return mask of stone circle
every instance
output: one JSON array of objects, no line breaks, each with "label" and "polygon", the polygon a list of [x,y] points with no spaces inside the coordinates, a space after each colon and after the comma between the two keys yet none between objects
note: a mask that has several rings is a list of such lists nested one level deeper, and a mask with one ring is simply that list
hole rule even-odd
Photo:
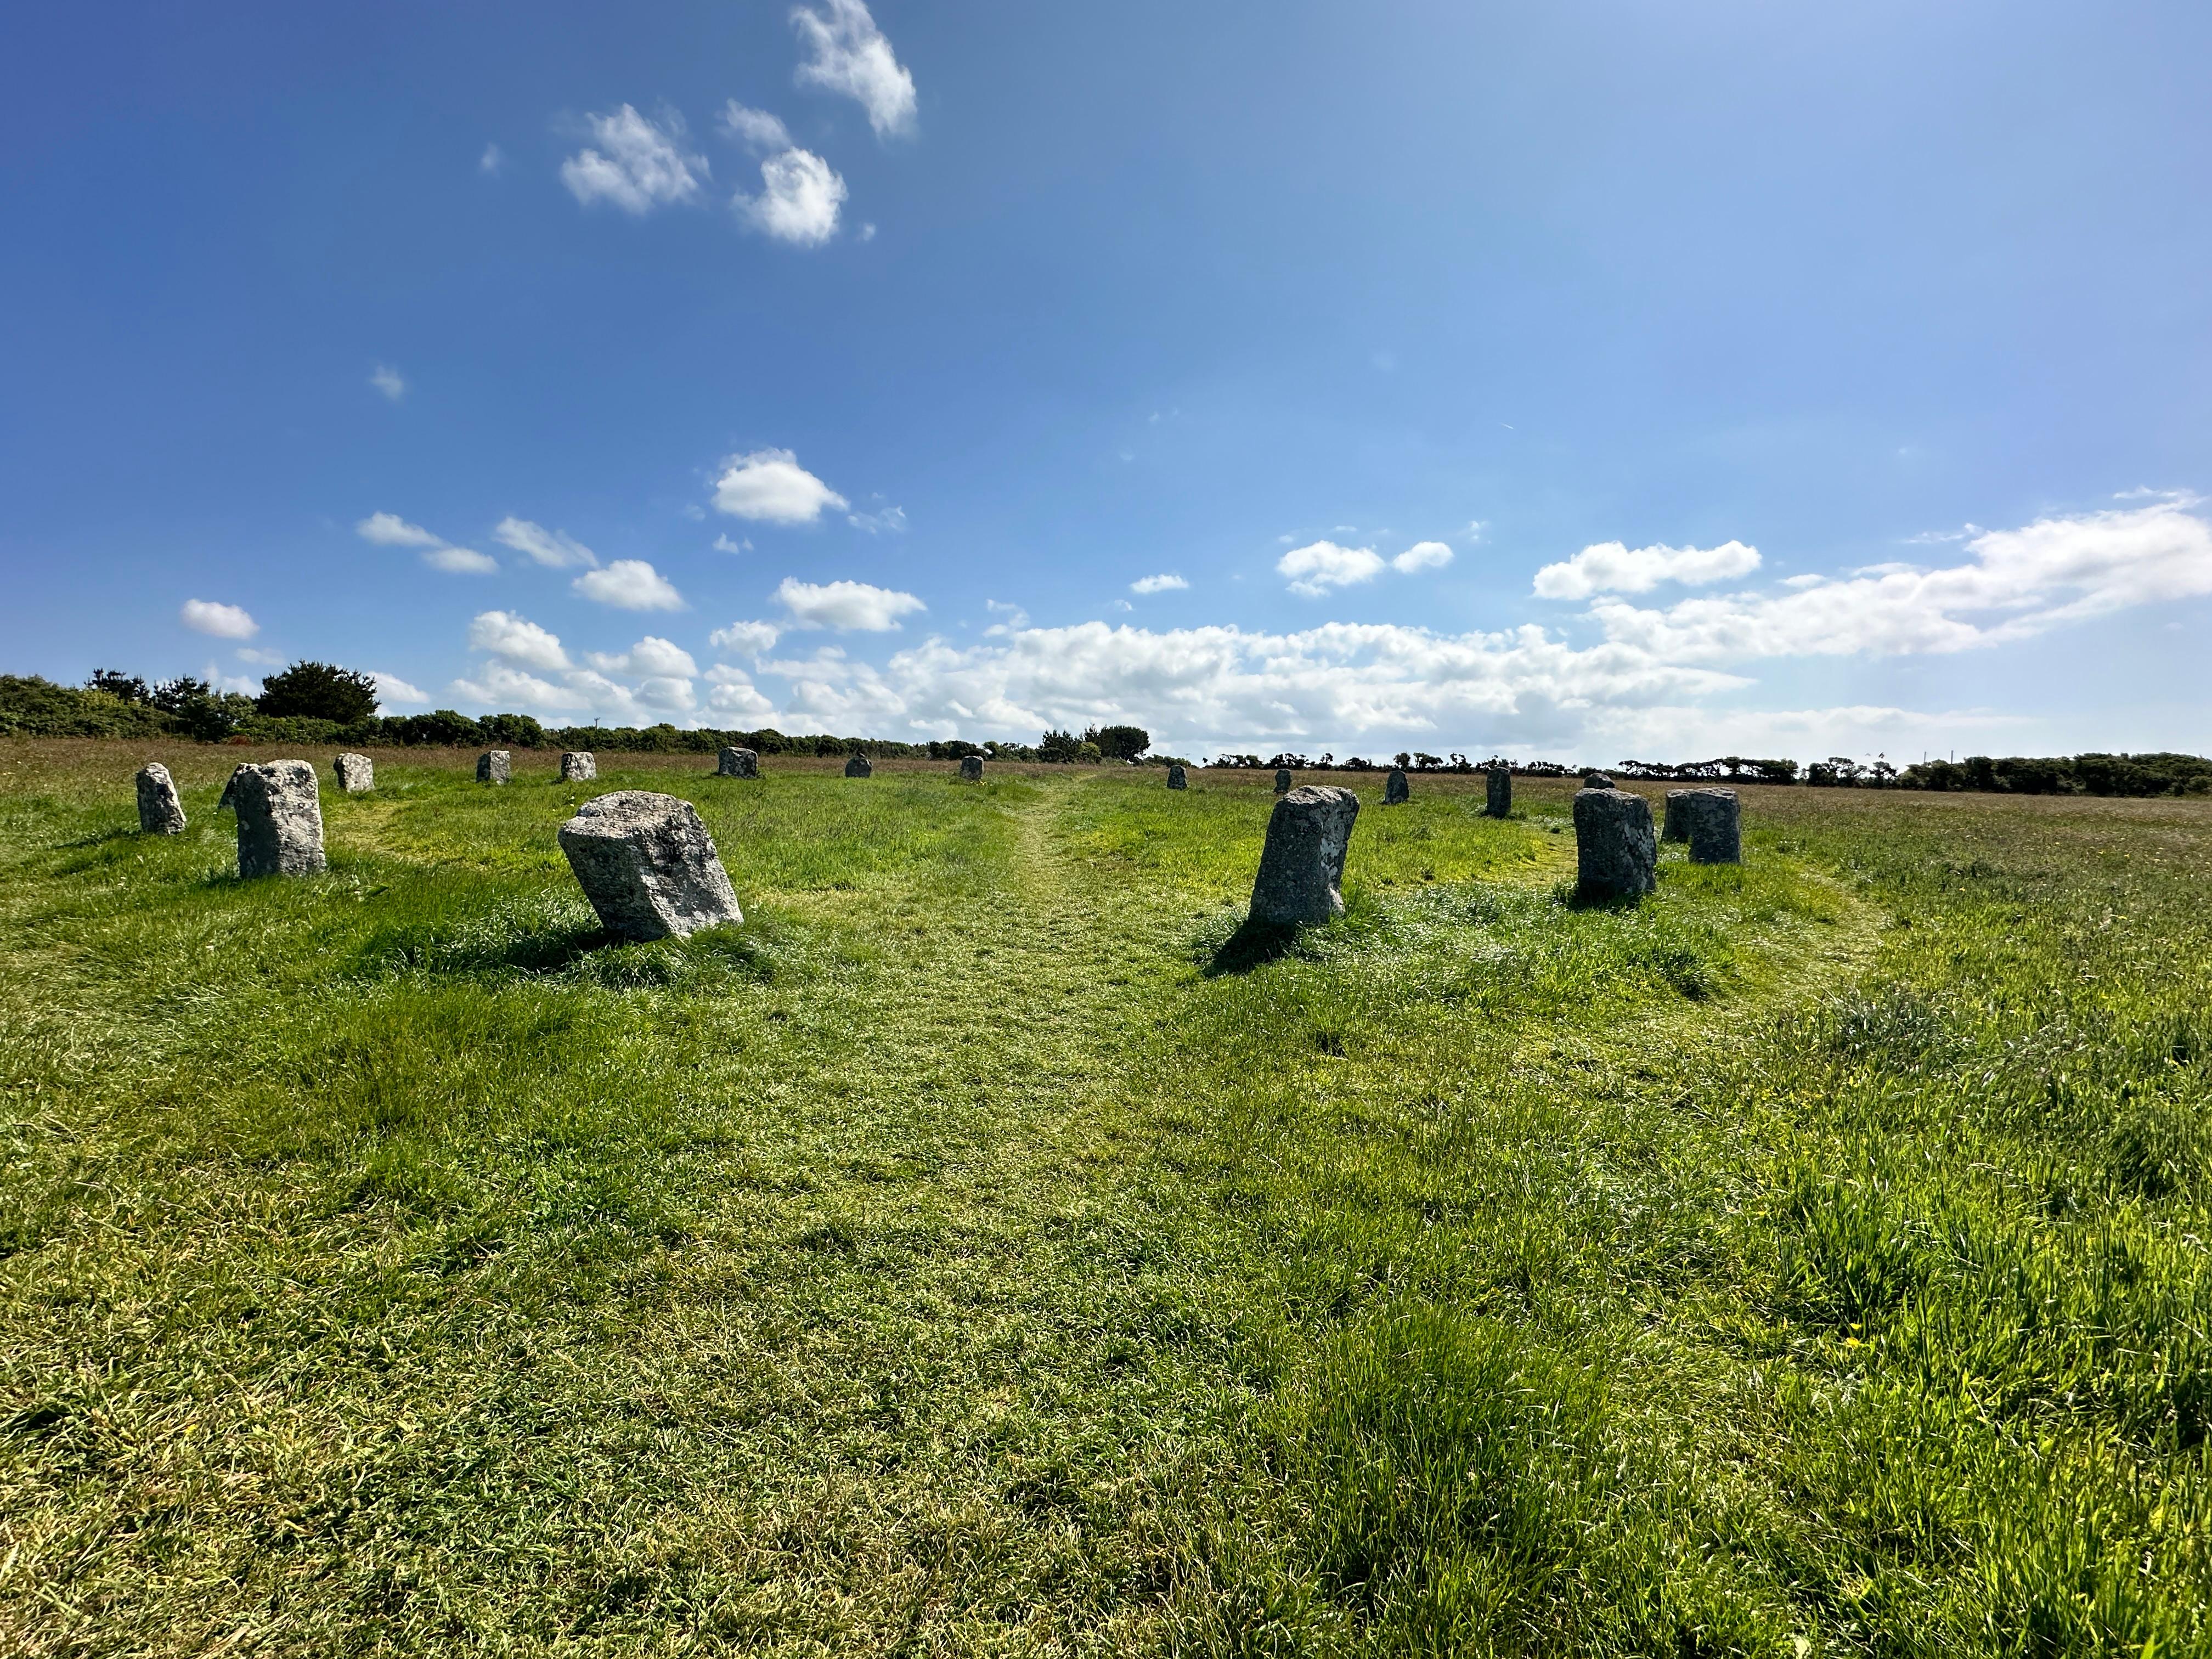
[{"label": "stone circle", "polygon": [[239,873],[242,878],[308,875],[326,868],[316,768],[304,760],[282,760],[240,767],[233,778],[236,813]]},{"label": "stone circle", "polygon": [[1360,806],[1352,791],[1334,786],[1304,786],[1290,791],[1274,803],[1250,902],[1249,921],[1264,927],[1325,922],[1344,914],[1341,882],[1350,839]]},{"label": "stone circle", "polygon": [[374,764],[370,757],[356,753],[343,753],[336,757],[333,762],[334,775],[341,792],[348,793],[371,792],[374,787]]},{"label": "stone circle", "polygon": [[177,787],[165,765],[155,761],[140,769],[135,779],[138,812],[142,833],[171,835],[181,833],[188,824]]},{"label": "stone circle", "polygon": [[1583,790],[1574,797],[1573,812],[1577,848],[1578,896],[1596,901],[1642,897],[1656,888],[1657,843],[1648,803],[1638,794],[1607,788]]},{"label": "stone circle", "polygon": [[699,929],[743,921],[739,905],[713,839],[690,802],[648,791],[621,791],[588,799],[556,834],[579,884],[609,934],[631,943],[689,935]]}]

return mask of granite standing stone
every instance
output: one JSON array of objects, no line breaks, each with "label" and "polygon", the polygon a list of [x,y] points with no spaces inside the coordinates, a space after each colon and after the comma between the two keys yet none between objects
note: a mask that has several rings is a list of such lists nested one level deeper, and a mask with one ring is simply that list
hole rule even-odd
[{"label": "granite standing stone", "polygon": [[597,780],[596,757],[590,751],[564,751],[561,757],[561,777],[563,781],[589,781]]},{"label": "granite standing stone", "polygon": [[217,803],[217,810],[235,810],[236,801],[236,793],[240,775],[247,769],[250,763],[242,763],[234,769]]},{"label": "granite standing stone", "polygon": [[1181,765],[1170,765],[1167,770],[1166,787],[1170,789],[1180,790],[1188,788],[1186,769]]},{"label": "granite standing stone", "polygon": [[757,780],[760,775],[757,752],[745,748],[725,747],[719,751],[717,775]]},{"label": "granite standing stone", "polygon": [[1360,805],[1352,790],[1333,786],[1305,786],[1292,790],[1274,803],[1250,903],[1249,921],[1266,926],[1325,922],[1344,914],[1340,887],[1348,845]]},{"label": "granite standing stone", "polygon": [[1277,794],[1287,793],[1294,786],[1293,775],[1289,769],[1278,769],[1275,773],[1274,791]]},{"label": "granite standing stone", "polygon": [[646,791],[622,791],[589,799],[557,832],[557,838],[585,894],[610,935],[629,942],[687,936],[699,929],[743,921],[738,900],[710,835],[690,803],[675,797]]},{"label": "granite standing stone", "polygon": [[1649,806],[1641,796],[1623,790],[1587,788],[1575,795],[1573,811],[1577,848],[1579,896],[1588,900],[1603,900],[1640,897],[1656,888],[1657,844]]},{"label": "granite standing stone", "polygon": [[136,790],[142,833],[177,835],[186,828],[187,821],[176,787],[166,767],[161,763],[149,763],[136,775]]},{"label": "granite standing stone", "polygon": [[981,756],[968,756],[961,758],[959,765],[959,775],[963,781],[980,782],[984,775],[984,762]]},{"label": "granite standing stone", "polygon": [[1410,798],[1410,789],[1407,774],[1403,769],[1394,768],[1388,775],[1385,785],[1384,805],[1389,805],[1403,804]]},{"label": "granite standing stone", "polygon": [[506,750],[490,750],[480,755],[477,767],[477,781],[483,784],[506,785],[511,779],[511,753]]},{"label": "granite standing stone", "polygon": [[1583,786],[1585,790],[1612,790],[1614,787],[1613,781],[1608,775],[1597,772],[1591,772],[1584,775]]},{"label": "granite standing stone", "polygon": [[1660,841],[1663,843],[1681,842],[1686,839],[1680,805],[1680,799],[1687,792],[1684,790],[1668,790],[1666,793],[1664,814],[1660,832]]},{"label": "granite standing stone", "polygon": [[370,792],[374,789],[374,765],[370,757],[356,753],[345,753],[336,756],[333,764],[336,779],[342,792],[349,793]]},{"label": "granite standing stone", "polygon": [[1739,799],[1735,791],[1725,788],[1701,788],[1668,793],[1668,823],[1680,827],[1679,839],[1688,842],[1691,861],[1702,864],[1736,864],[1741,861]]},{"label": "granite standing stone", "polygon": [[1503,767],[1493,767],[1486,772],[1486,815],[1494,818],[1506,818],[1511,811],[1512,779],[1510,770]]},{"label": "granite standing stone", "polygon": [[239,872],[241,878],[308,875],[325,869],[317,769],[305,760],[281,760],[240,767],[233,778],[236,811]]},{"label": "granite standing stone", "polygon": [[849,778],[867,778],[872,776],[872,768],[870,760],[863,754],[856,753],[849,757],[844,768],[844,775]]}]

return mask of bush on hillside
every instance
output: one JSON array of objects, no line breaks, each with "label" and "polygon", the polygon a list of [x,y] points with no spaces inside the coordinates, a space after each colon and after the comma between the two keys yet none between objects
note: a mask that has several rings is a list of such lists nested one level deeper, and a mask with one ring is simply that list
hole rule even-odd
[{"label": "bush on hillside", "polygon": [[374,716],[377,706],[376,684],[372,675],[319,662],[302,660],[264,680],[262,695],[255,701],[258,714],[272,719],[304,719],[330,721],[343,726]]},{"label": "bush on hillside", "polygon": [[64,686],[37,676],[0,675],[0,735],[44,737],[139,738],[173,735],[175,728],[167,715],[149,704],[125,701],[109,691]]},{"label": "bush on hillside", "polygon": [[1131,725],[1112,725],[1101,727],[1094,725],[1085,731],[1082,740],[1095,744],[1103,758],[1133,761],[1146,751],[1151,743],[1150,734],[1146,729]]}]

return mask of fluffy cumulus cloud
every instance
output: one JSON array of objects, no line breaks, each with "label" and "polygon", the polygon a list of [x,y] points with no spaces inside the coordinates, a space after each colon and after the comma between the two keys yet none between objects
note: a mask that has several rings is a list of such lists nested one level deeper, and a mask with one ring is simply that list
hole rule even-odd
[{"label": "fluffy cumulus cloud", "polygon": [[1416,543],[1391,560],[1392,568],[1401,573],[1410,574],[1448,566],[1452,562],[1453,553],[1449,546],[1443,542],[1431,540]]},{"label": "fluffy cumulus cloud", "polygon": [[714,489],[714,505],[721,513],[751,520],[787,525],[815,523],[825,509],[845,510],[848,501],[799,464],[793,450],[769,447],[729,458]]},{"label": "fluffy cumulus cloud", "polygon": [[616,560],[604,568],[589,570],[572,581],[572,589],[580,596],[612,607],[635,611],[675,611],[685,608],[680,592],[646,560]]},{"label": "fluffy cumulus cloud", "polygon": [[846,580],[813,585],[787,576],[778,587],[774,597],[789,611],[793,626],[802,629],[829,629],[864,631],[884,631],[899,628],[901,617],[927,610],[923,602],[913,594]]},{"label": "fluffy cumulus cloud", "polygon": [[369,671],[376,686],[376,694],[380,708],[400,706],[422,706],[429,702],[427,695],[400,677],[379,671]]},{"label": "fluffy cumulus cloud", "polygon": [[[688,653],[667,640],[648,635],[623,653],[587,653],[588,666],[575,665],[557,636],[519,615],[496,611],[479,614],[471,623],[468,645],[487,659],[452,684],[452,693],[465,702],[489,708],[562,717],[584,713],[619,724],[641,724],[692,717],[696,713],[696,665]],[[635,678],[632,684],[611,678],[616,673]]]},{"label": "fluffy cumulus cloud", "polygon": [[563,532],[548,530],[532,522],[510,516],[503,518],[494,530],[494,538],[504,545],[526,555],[539,564],[549,568],[596,567],[599,560],[590,549]]},{"label": "fluffy cumulus cloud", "polygon": [[614,112],[588,116],[586,125],[592,143],[562,162],[561,179],[580,204],[606,202],[632,215],[643,215],[656,207],[696,201],[710,173],[706,159],[684,149],[683,122],[672,113],[658,125],[624,103]]},{"label": "fluffy cumulus cloud", "polygon": [[241,640],[252,638],[260,630],[257,623],[244,608],[230,604],[190,599],[180,608],[179,619],[192,630],[219,638]]},{"label": "fluffy cumulus cloud", "polygon": [[510,662],[548,671],[562,671],[571,665],[558,637],[538,625],[513,613],[495,610],[478,614],[471,623],[467,641],[471,649],[489,653]]},{"label": "fluffy cumulus cloud", "polygon": [[1187,590],[1189,585],[1186,580],[1177,574],[1163,573],[1142,577],[1130,584],[1130,591],[1140,595],[1149,595],[1164,592]]},{"label": "fluffy cumulus cloud", "polygon": [[1289,580],[1290,591],[1308,597],[1319,597],[1334,588],[1366,582],[1377,575],[1384,568],[1384,562],[1372,549],[1346,547],[1326,538],[1286,551],[1277,562],[1276,571]]},{"label": "fluffy cumulus cloud", "polygon": [[773,648],[782,631],[776,624],[760,620],[738,620],[710,634],[710,642],[716,650],[738,654],[757,656]]},{"label": "fluffy cumulus cloud", "polygon": [[913,76],[897,60],[892,48],[860,0],[828,0],[821,9],[800,5],[792,15],[806,53],[795,75],[797,82],[852,98],[863,107],[877,136],[910,135],[915,126],[916,97]]},{"label": "fluffy cumulus cloud", "polygon": [[719,664],[709,669],[706,677],[708,685],[707,708],[719,719],[739,717],[748,720],[762,720],[775,712],[774,702],[760,691],[745,672],[727,665]]},{"label": "fluffy cumulus cloud", "polygon": [[1540,598],[1577,600],[1601,592],[1644,592],[1668,581],[1699,586],[1743,576],[1758,568],[1762,560],[1755,549],[1733,540],[1711,549],[1657,545],[1630,550],[1620,541],[1589,546],[1566,562],[1544,566],[1534,578],[1534,591]]},{"label": "fluffy cumulus cloud", "polygon": [[690,654],[674,643],[661,637],[649,635],[637,641],[628,652],[618,653],[590,653],[586,659],[592,667],[604,672],[690,678],[697,676],[697,666]]},{"label": "fluffy cumulus cloud", "polygon": [[789,149],[767,157],[759,163],[763,185],[757,194],[738,193],[732,204],[743,223],[775,240],[802,246],[817,246],[834,235],[848,190],[842,178],[820,156],[805,149]]}]

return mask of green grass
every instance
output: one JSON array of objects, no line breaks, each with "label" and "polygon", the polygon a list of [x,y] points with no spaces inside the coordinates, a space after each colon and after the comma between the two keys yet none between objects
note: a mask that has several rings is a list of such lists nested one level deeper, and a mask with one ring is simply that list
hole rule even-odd
[{"label": "green grass", "polygon": [[[0,755],[0,1651],[26,1655],[599,1653],[2184,1654],[2212,1649],[2212,805],[1747,791],[1746,865],[1696,870],[1668,848],[1658,896],[1636,908],[1576,908],[1565,789],[1523,782],[1519,817],[1483,819],[1479,791],[1419,778],[1410,805],[1362,813],[1339,924],[1260,940],[1239,928],[1271,798],[1268,777],[998,767],[980,788],[936,768],[784,763],[757,783],[713,778],[696,757],[613,757],[592,791],[558,784],[542,756],[507,790],[478,788],[459,756],[382,755],[374,797],[324,796],[331,870],[313,881],[240,884],[218,790],[238,751],[167,752],[194,822],[180,838],[137,836],[128,774],[158,749],[19,742]],[[683,793],[714,830],[748,920],[679,944],[607,946],[551,837],[587,793],[629,786]]]}]

